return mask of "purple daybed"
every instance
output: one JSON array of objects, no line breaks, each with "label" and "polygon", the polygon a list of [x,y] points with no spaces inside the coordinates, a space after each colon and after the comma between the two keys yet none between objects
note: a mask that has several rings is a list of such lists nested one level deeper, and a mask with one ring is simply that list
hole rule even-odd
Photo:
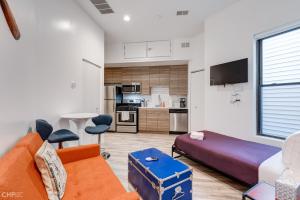
[{"label": "purple daybed", "polygon": [[247,184],[252,185],[256,184],[258,181],[258,171],[260,164],[281,150],[280,148],[239,139],[215,133],[207,131],[203,131],[205,135],[205,139],[202,141],[191,139],[188,133],[177,137],[172,148],[172,156],[174,151],[175,152],[207,165],[216,169]]}]

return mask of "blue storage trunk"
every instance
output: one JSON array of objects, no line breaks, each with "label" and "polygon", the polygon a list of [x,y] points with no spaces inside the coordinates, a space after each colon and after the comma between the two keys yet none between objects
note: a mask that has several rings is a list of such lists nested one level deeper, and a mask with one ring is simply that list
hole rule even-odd
[{"label": "blue storage trunk", "polygon": [[[153,148],[131,153],[128,156],[128,178],[129,182],[133,187],[140,195],[144,200],[192,200],[192,168],[154,148]],[[159,159],[156,161],[149,161],[144,160],[148,157],[155,157]]]}]

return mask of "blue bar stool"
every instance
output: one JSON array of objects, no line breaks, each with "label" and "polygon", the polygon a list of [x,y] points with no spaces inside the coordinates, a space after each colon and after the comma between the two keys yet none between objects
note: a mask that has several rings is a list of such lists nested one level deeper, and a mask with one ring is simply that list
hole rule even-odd
[{"label": "blue bar stool", "polygon": [[[92,120],[95,125],[96,126],[89,126],[85,128],[86,133],[94,135],[98,135],[98,143],[101,147],[101,135],[107,132],[110,128],[112,121],[112,117],[109,115],[100,115],[98,116],[92,119]],[[104,148],[103,151],[101,154],[102,155],[104,159],[108,159],[110,157],[110,153],[104,151]]]},{"label": "blue bar stool", "polygon": [[65,129],[61,129],[54,132],[53,133],[53,128],[51,124],[50,124],[45,120],[41,119],[37,119],[39,120],[36,120],[36,130],[40,135],[43,140],[48,140],[49,143],[58,143],[59,145],[59,149],[61,149],[63,148],[63,144],[62,143],[66,141],[72,141],[79,140],[79,136],[69,130]]}]

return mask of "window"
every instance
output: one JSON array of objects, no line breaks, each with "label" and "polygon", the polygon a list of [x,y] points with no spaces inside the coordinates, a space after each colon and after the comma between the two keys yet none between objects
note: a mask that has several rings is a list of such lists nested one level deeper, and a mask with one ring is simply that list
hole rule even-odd
[{"label": "window", "polygon": [[258,40],[258,59],[259,63],[258,86],[258,130],[259,134],[278,138],[285,138],[296,131],[300,131],[300,29],[294,29],[289,31]]}]

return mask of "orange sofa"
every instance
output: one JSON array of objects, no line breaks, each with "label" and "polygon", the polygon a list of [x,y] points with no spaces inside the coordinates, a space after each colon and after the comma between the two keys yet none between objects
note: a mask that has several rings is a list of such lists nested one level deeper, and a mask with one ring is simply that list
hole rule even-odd
[{"label": "orange sofa", "polygon": [[[134,192],[126,192],[122,185],[104,159],[99,154],[99,145],[87,145],[85,146],[75,147],[62,149],[57,151],[63,163],[68,175],[67,180],[66,189],[63,200],[139,200],[139,196]],[[11,200],[9,199],[36,200],[46,200],[48,199],[46,191],[39,172],[35,164],[34,157],[35,154],[43,142],[38,133],[30,133],[24,137],[7,153],[0,159],[0,199]]]}]

